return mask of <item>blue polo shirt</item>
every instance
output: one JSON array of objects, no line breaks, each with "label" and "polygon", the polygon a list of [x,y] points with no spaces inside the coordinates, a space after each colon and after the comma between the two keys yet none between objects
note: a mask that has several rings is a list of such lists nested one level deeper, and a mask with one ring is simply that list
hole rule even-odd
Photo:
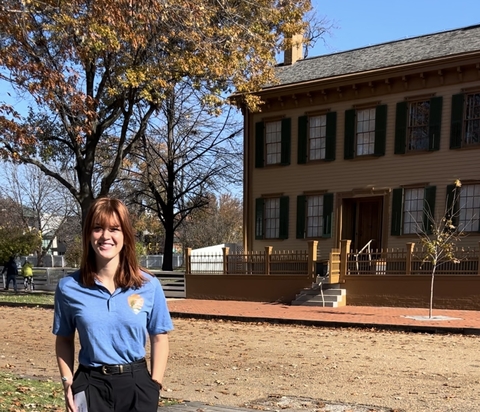
[{"label": "blue polo shirt", "polygon": [[61,336],[71,336],[77,329],[80,342],[79,363],[83,365],[95,367],[105,364],[121,364],[130,363],[145,357],[145,348],[147,340],[147,335],[154,335],[168,332],[174,328],[168,309],[164,293],[159,280],[155,277],[144,273],[146,281],[139,289],[116,289],[112,295],[99,281],[93,287],[88,287],[80,283],[80,272],[78,271],[60,280],[56,288],[53,327],[53,334]]}]

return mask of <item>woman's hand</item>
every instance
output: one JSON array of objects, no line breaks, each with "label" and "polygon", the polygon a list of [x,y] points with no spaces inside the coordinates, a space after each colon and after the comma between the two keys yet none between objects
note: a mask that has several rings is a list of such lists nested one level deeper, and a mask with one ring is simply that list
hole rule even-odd
[{"label": "woman's hand", "polygon": [[73,382],[71,381],[64,381],[63,384],[66,409],[67,412],[77,412],[77,408],[74,401],[73,394],[71,386]]}]

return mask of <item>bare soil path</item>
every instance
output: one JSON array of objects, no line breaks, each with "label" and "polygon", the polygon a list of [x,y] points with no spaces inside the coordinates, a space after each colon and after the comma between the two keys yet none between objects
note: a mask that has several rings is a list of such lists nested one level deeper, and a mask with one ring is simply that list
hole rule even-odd
[{"label": "bare soil path", "polygon": [[[408,333],[353,329],[337,329],[297,326],[187,319],[174,319],[175,330],[170,334],[171,353],[164,385],[166,389],[164,395],[171,398],[202,402],[213,405],[241,406],[259,410],[355,412],[379,411],[438,412],[455,411],[466,412],[480,410],[480,337],[473,336]],[[54,354],[54,337],[51,333],[53,311],[45,309],[0,307],[0,368],[21,375],[59,379]]]}]

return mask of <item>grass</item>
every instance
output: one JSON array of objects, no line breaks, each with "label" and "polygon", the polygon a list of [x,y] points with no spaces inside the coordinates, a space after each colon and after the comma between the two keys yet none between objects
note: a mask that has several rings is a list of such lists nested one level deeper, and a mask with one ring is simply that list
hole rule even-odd
[{"label": "grass", "polygon": [[10,373],[0,372],[0,410],[7,412],[63,412],[65,407],[63,389],[60,383],[49,380],[41,380],[18,377]]},{"label": "grass", "polygon": [[10,291],[0,291],[0,304],[4,302],[12,303],[25,304],[39,305],[48,304],[53,305],[54,301],[54,297],[53,294],[43,293],[27,293],[21,292],[17,294]]}]

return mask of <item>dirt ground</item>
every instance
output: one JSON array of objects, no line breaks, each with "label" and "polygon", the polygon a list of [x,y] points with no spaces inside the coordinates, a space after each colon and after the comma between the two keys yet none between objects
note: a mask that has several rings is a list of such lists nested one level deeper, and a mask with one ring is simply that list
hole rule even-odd
[{"label": "dirt ground", "polygon": [[[181,400],[199,401],[210,404],[247,407],[258,410],[283,411],[301,410],[308,412],[324,411],[379,412],[389,411],[428,412],[458,411],[463,412],[480,410],[480,337],[459,335],[420,334],[353,329],[337,329],[255,323],[227,322],[189,319],[174,319],[175,330],[170,334],[170,357],[164,384],[164,396]],[[51,332],[53,311],[39,308],[18,308],[0,307],[0,368],[25,376],[59,379],[54,354],[54,338]]]}]

